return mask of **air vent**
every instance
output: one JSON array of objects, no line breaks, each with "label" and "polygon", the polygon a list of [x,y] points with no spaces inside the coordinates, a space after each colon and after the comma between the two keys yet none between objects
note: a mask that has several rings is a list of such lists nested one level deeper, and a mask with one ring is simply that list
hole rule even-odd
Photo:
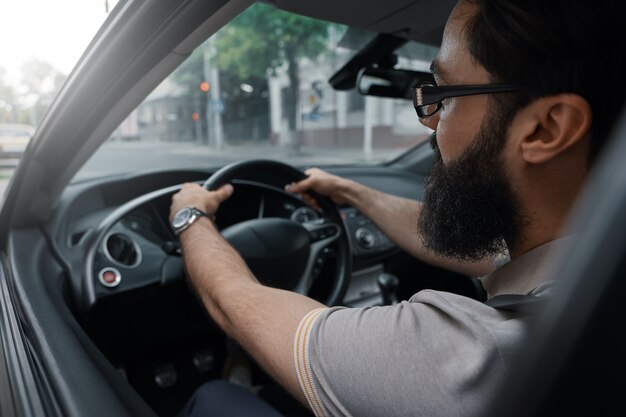
[{"label": "air vent", "polygon": [[121,233],[111,233],[104,239],[104,252],[107,258],[116,265],[128,268],[133,268],[138,266],[141,261],[141,252],[139,247],[135,241],[126,235]]}]

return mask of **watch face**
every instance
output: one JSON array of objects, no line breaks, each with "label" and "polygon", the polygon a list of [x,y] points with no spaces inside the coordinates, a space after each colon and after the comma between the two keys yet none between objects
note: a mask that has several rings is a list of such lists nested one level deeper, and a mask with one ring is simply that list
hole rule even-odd
[{"label": "watch face", "polygon": [[192,214],[192,209],[190,208],[183,208],[177,213],[176,214],[172,220],[172,227],[175,229],[179,228],[187,223]]}]

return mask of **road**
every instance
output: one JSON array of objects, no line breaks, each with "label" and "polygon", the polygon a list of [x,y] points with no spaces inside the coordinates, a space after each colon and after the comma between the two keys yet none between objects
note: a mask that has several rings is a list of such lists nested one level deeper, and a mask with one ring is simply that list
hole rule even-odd
[{"label": "road", "polygon": [[[374,150],[375,161],[364,155],[362,149],[356,148],[339,149],[335,148],[319,149],[297,149],[274,146],[268,143],[248,144],[241,146],[232,145],[219,150],[205,146],[188,143],[140,142],[107,142],[98,151],[95,157],[91,158],[77,174],[77,179],[91,178],[118,173],[160,169],[211,168],[218,167],[237,160],[252,159],[275,159],[288,162],[297,166],[326,165],[349,163],[369,163],[385,160],[399,153],[398,149]],[[0,165],[0,196],[4,197],[4,192],[17,161],[1,160]]]},{"label": "road", "polygon": [[[78,178],[96,177],[113,173],[159,169],[178,168],[196,168],[221,166],[233,161],[249,159],[274,159],[288,162],[300,166],[316,164],[323,164],[328,165],[346,163],[375,162],[364,156],[361,149],[338,149],[334,148],[322,149],[297,149],[273,146],[266,143],[252,144],[248,143],[244,146],[229,146],[219,150],[210,147],[186,143],[108,142],[98,150],[97,156],[88,161],[78,174]],[[376,160],[384,160],[399,153],[398,149],[392,150],[375,150]]]}]

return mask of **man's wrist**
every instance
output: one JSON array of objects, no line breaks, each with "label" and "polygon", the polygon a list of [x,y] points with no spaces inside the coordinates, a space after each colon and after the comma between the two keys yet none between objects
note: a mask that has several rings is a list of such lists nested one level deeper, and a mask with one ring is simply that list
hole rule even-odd
[{"label": "man's wrist", "polygon": [[358,209],[362,206],[367,195],[368,187],[365,186],[357,182],[350,180],[344,180],[340,186],[341,187],[341,191],[347,204],[353,207]]},{"label": "man's wrist", "polygon": [[196,223],[202,218],[207,218],[210,222],[210,217],[209,213],[192,206],[193,207],[186,207],[179,210],[174,216],[171,221],[171,227],[175,235],[179,236],[182,232],[186,230]]},{"label": "man's wrist", "polygon": [[202,229],[202,233],[205,233],[210,230],[217,230],[214,222],[210,217],[202,216],[192,225],[179,233],[178,237],[180,238],[183,234],[189,230]]}]

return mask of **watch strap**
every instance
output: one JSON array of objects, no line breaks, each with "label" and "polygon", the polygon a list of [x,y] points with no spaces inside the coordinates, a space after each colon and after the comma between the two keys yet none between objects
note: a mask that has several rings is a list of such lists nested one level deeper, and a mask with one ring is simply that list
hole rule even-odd
[{"label": "watch strap", "polygon": [[176,236],[180,235],[180,233],[188,228],[198,220],[202,217],[210,218],[210,216],[205,212],[195,207],[190,207],[192,214],[186,222],[182,225],[174,230]]}]

